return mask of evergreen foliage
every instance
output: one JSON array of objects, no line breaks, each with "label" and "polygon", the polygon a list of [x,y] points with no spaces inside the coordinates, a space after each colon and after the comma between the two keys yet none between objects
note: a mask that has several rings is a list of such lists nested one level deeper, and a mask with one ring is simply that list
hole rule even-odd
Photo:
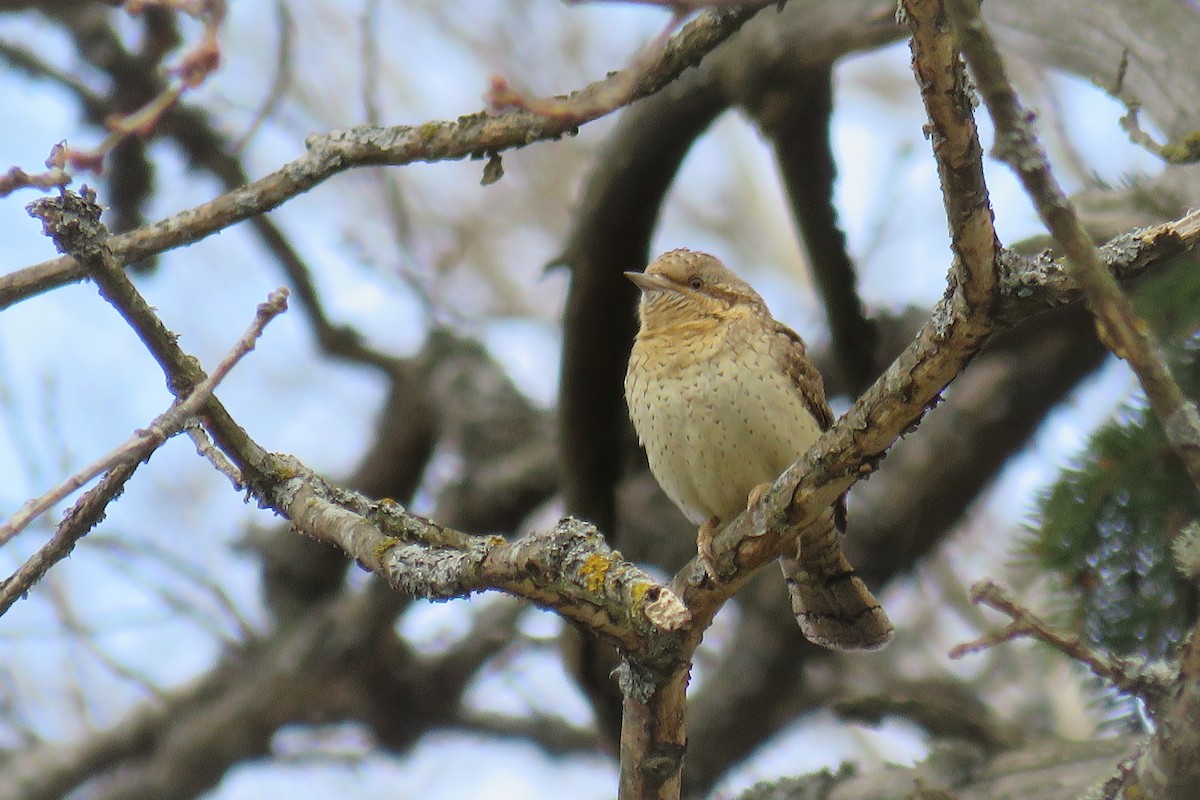
[{"label": "evergreen foliage", "polygon": [[[1158,422],[1143,400],[1094,433],[1085,452],[1067,468],[1041,499],[1037,521],[1026,547],[1036,566],[1061,578],[1075,629],[1088,643],[1118,654],[1156,657],[1169,654],[1196,619],[1200,592],[1194,579],[1179,572],[1172,556],[1172,543],[1187,526],[1200,518],[1200,495],[1168,443]],[[1200,396],[1200,267],[1195,261],[1180,259],[1136,290],[1137,308],[1158,334],[1173,372],[1186,394],[1194,399]]]}]

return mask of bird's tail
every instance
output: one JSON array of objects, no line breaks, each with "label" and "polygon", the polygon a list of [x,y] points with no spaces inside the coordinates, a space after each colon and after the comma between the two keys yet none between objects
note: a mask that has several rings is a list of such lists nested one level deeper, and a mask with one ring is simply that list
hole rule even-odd
[{"label": "bird's tail", "polygon": [[832,508],[799,535],[796,556],[780,558],[791,601],[792,608],[804,636],[813,643],[835,650],[876,650],[885,646],[892,638],[894,630],[883,608],[856,573],[841,550],[838,531]]}]

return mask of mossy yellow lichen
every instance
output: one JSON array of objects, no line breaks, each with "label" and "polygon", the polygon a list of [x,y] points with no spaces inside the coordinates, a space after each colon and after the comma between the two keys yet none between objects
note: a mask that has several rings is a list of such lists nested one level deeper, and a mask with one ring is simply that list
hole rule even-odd
[{"label": "mossy yellow lichen", "polygon": [[276,468],[274,473],[277,480],[281,482],[285,482],[301,475],[300,471],[289,465],[285,466],[281,465]]},{"label": "mossy yellow lichen", "polygon": [[599,593],[603,588],[606,576],[612,565],[609,559],[599,554],[593,554],[588,556],[581,570],[587,590],[592,593]]},{"label": "mossy yellow lichen", "polygon": [[1129,800],[1145,800],[1147,794],[1139,782],[1123,787],[1123,796]]},{"label": "mossy yellow lichen", "polygon": [[653,584],[641,581],[635,584],[631,587],[630,594],[635,608],[640,606],[645,596]]},{"label": "mossy yellow lichen", "polygon": [[1161,148],[1160,153],[1163,159],[1172,164],[1190,164],[1200,160],[1200,131],[1193,131],[1177,142],[1167,144]]},{"label": "mossy yellow lichen", "polygon": [[435,138],[440,132],[441,126],[435,122],[427,122],[417,127],[417,135],[422,143],[427,144]]},{"label": "mossy yellow lichen", "polygon": [[377,507],[380,512],[386,514],[391,514],[404,513],[404,506],[391,498],[383,498],[377,502]]},{"label": "mossy yellow lichen", "polygon": [[384,537],[374,549],[373,554],[376,562],[381,564],[388,550],[402,543],[402,540],[396,537]]}]

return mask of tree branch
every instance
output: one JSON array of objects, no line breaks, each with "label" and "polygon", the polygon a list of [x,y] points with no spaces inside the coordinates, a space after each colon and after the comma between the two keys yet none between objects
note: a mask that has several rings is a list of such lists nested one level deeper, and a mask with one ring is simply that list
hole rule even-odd
[{"label": "tree branch", "polygon": [[1183,646],[1178,675],[1155,719],[1155,730],[1132,770],[1121,773],[1125,786],[1125,797],[1134,797],[1138,788],[1144,791],[1148,797],[1169,800],[1195,797],[1200,785],[1200,730],[1195,723],[1200,717],[1200,626],[1193,628]]},{"label": "tree branch", "polygon": [[979,16],[979,0],[947,0],[949,14],[962,40],[963,50],[997,130],[994,153],[1017,173],[1045,225],[1067,253],[1070,277],[1078,284],[1096,318],[1101,337],[1118,356],[1128,361],[1138,378],[1170,442],[1183,461],[1194,483],[1200,487],[1200,413],[1185,397],[1166,366],[1154,336],[1107,269],[1069,200],[1052,174],[1044,151],[1034,134],[1032,113],[1024,108],[1008,80],[1002,60],[989,31]]},{"label": "tree branch", "polygon": [[[574,134],[579,125],[609,113],[615,108],[590,108],[587,117],[574,122],[546,118],[527,111],[515,110],[496,115],[481,111],[452,121],[435,121],[416,126],[361,126],[307,138],[307,153],[270,174],[197,207],[112,239],[109,245],[116,264],[124,266],[181,245],[193,243],[238,222],[260,215],[347,169],[363,166],[397,165],[483,157],[487,154]],[[670,40],[651,69],[646,71],[630,100],[654,94],[740,28],[758,7],[708,13],[696,19]],[[86,277],[83,267],[68,256],[25,268],[0,278],[0,310],[27,297]],[[595,82],[571,95],[582,102],[605,91],[614,77]]]},{"label": "tree branch", "polygon": [[992,580],[984,580],[972,585],[970,594],[972,602],[985,605],[1008,615],[1013,621],[1004,628],[985,635],[975,640],[954,646],[949,653],[949,658],[956,659],[1020,637],[1030,637],[1047,644],[1086,666],[1095,675],[1109,682],[1118,688],[1142,698],[1153,708],[1158,706],[1166,694],[1167,684],[1163,677],[1143,664],[1140,671],[1132,661],[1112,658],[1093,651],[1077,637],[1065,635],[1055,630],[1043,620],[1013,599],[1008,591]]},{"label": "tree branch", "polygon": [[678,599],[638,568],[610,549],[593,526],[568,518],[548,533],[530,535],[511,543],[500,537],[474,537],[408,513],[395,503],[368,504],[326,485],[296,462],[284,462],[281,471],[296,475],[275,491],[272,504],[305,533],[338,546],[406,596],[440,599],[466,596],[483,590],[499,590],[550,608],[631,652],[642,652],[653,635],[672,634],[689,623],[689,615]]},{"label": "tree branch", "polygon": [[[0,583],[0,616],[55,564],[70,553],[75,543],[102,519],[105,506],[118,496],[138,465],[147,460],[158,447],[191,423],[218,385],[244,355],[250,351],[268,323],[286,309],[287,290],[279,289],[257,308],[255,320],[214,371],[183,399],[179,401],[120,446],[70,477],[53,490],[25,504],[10,520],[0,527],[0,546],[18,532],[36,517],[101,473],[108,473],[100,484],[81,498],[59,526],[53,539],[24,564],[12,577]],[[48,213],[48,224],[53,224],[54,209],[48,209],[39,202],[32,205],[35,215],[45,209]]]},{"label": "tree branch", "polygon": [[993,217],[983,174],[982,156],[965,69],[959,59],[955,37],[947,24],[942,0],[902,0],[900,8],[911,33],[912,68],[929,118],[926,133],[932,144],[956,261],[951,273],[951,288],[958,281],[969,308],[986,308],[994,301],[993,292],[996,282],[996,257],[999,247],[992,221]]},{"label": "tree branch", "polygon": [[[48,492],[27,502],[18,512],[0,527],[0,545],[4,544],[40,515],[102,473],[110,471],[122,463],[137,463],[147,460],[155,450],[173,436],[182,431],[207,401],[217,386],[240,359],[253,348],[265,325],[287,307],[287,290],[281,288],[272,293],[266,302],[259,305],[255,320],[235,346],[218,365],[215,371],[198,384],[186,397],[182,398],[114,450],[75,473]],[[45,211],[47,223],[53,225],[54,207],[52,202],[41,201],[31,204],[31,213],[38,217]]]},{"label": "tree branch", "polygon": [[[856,478],[861,470],[845,466],[858,458],[867,469],[874,456],[887,446],[883,442],[906,428],[909,421],[902,416],[905,410],[919,414],[924,407],[922,393],[937,392],[929,377],[941,374],[942,368],[933,363],[940,359],[955,360],[963,357],[963,351],[951,349],[956,327],[965,325],[947,308],[939,308],[918,339],[881,380],[816,448],[832,465],[811,470],[792,489],[785,480],[782,488],[767,494],[768,500],[777,495],[782,501],[777,512],[756,517],[770,525],[777,518],[788,522],[787,506],[793,496],[804,502],[792,519],[799,519],[803,509],[818,508],[823,493],[829,493],[831,499],[844,489],[837,481]],[[306,476],[297,475],[295,463],[279,460],[258,461],[256,453],[240,453],[235,450],[231,455],[241,463],[252,488],[261,500],[274,501],[277,508],[301,517],[303,509],[287,505],[309,497],[325,500]],[[156,327],[142,316],[137,298],[126,297],[127,287],[108,285],[106,291],[118,304],[172,375],[172,385],[187,384],[189,364],[172,340],[155,336]],[[697,609],[704,615],[685,634],[682,645],[689,646],[696,640],[729,589],[727,585],[714,592],[710,587],[692,587],[685,571],[675,582],[685,585],[685,594],[702,599],[693,607],[693,618]],[[428,522],[400,513],[398,508],[381,510],[381,517],[398,516],[399,530],[382,527],[379,536],[394,535],[399,538],[411,530],[428,530],[433,537],[446,535],[464,542],[463,535],[435,526],[428,528]],[[769,560],[763,544],[752,541],[737,544],[739,557],[739,581],[755,560]],[[236,439],[210,410],[208,424],[223,447],[234,448],[228,443]],[[89,246],[77,249],[77,254],[87,263],[97,263],[100,269],[106,268],[102,249]],[[647,656],[635,665],[640,669],[671,660],[651,646],[639,651]],[[662,759],[674,752],[668,739],[667,744],[646,748],[661,772]],[[635,672],[627,683],[633,689],[650,687],[653,673]],[[361,555],[372,557],[376,552],[364,544],[380,540],[358,537]],[[402,550],[412,542],[390,543],[394,546],[382,548],[385,559],[398,544]],[[679,637],[654,634],[660,644],[669,639],[679,645]],[[297,485],[311,490],[303,496],[288,492]],[[765,534],[757,538],[764,540],[774,536],[777,543],[784,541],[781,536]],[[848,441],[847,454],[839,454],[835,449]],[[942,342],[942,347],[930,349],[925,343],[931,341]],[[445,541],[431,541],[435,547],[446,547]],[[318,503],[317,514],[323,513],[328,507]],[[332,500],[345,501],[336,491]],[[821,481],[836,481],[823,487]],[[895,396],[885,397],[883,392],[892,392]],[[348,511],[356,510],[356,500]],[[897,397],[908,401],[897,404]],[[744,514],[740,524],[747,525]],[[691,652],[682,648],[674,652]],[[117,269],[114,275],[124,276]],[[899,410],[889,411],[888,406]]]}]

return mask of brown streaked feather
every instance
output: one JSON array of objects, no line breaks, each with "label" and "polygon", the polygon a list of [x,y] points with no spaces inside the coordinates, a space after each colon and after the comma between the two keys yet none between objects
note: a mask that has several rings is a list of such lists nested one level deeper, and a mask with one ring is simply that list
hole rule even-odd
[{"label": "brown streaked feather", "polygon": [[[787,326],[768,316],[773,326],[776,339],[780,344],[774,351],[781,368],[788,376],[821,429],[828,430],[833,424],[834,418],[825,396],[822,377],[806,355],[806,346],[802,338]],[[834,504],[834,518],[835,526],[839,532],[845,532],[847,523],[846,498],[843,494]]]},{"label": "brown streaked feather", "polygon": [[772,325],[777,345],[773,350],[782,371],[790,378],[811,414],[816,420],[822,430],[826,430],[832,426],[834,419],[825,397],[822,377],[806,356],[806,347],[802,338],[786,325],[768,317]]}]

